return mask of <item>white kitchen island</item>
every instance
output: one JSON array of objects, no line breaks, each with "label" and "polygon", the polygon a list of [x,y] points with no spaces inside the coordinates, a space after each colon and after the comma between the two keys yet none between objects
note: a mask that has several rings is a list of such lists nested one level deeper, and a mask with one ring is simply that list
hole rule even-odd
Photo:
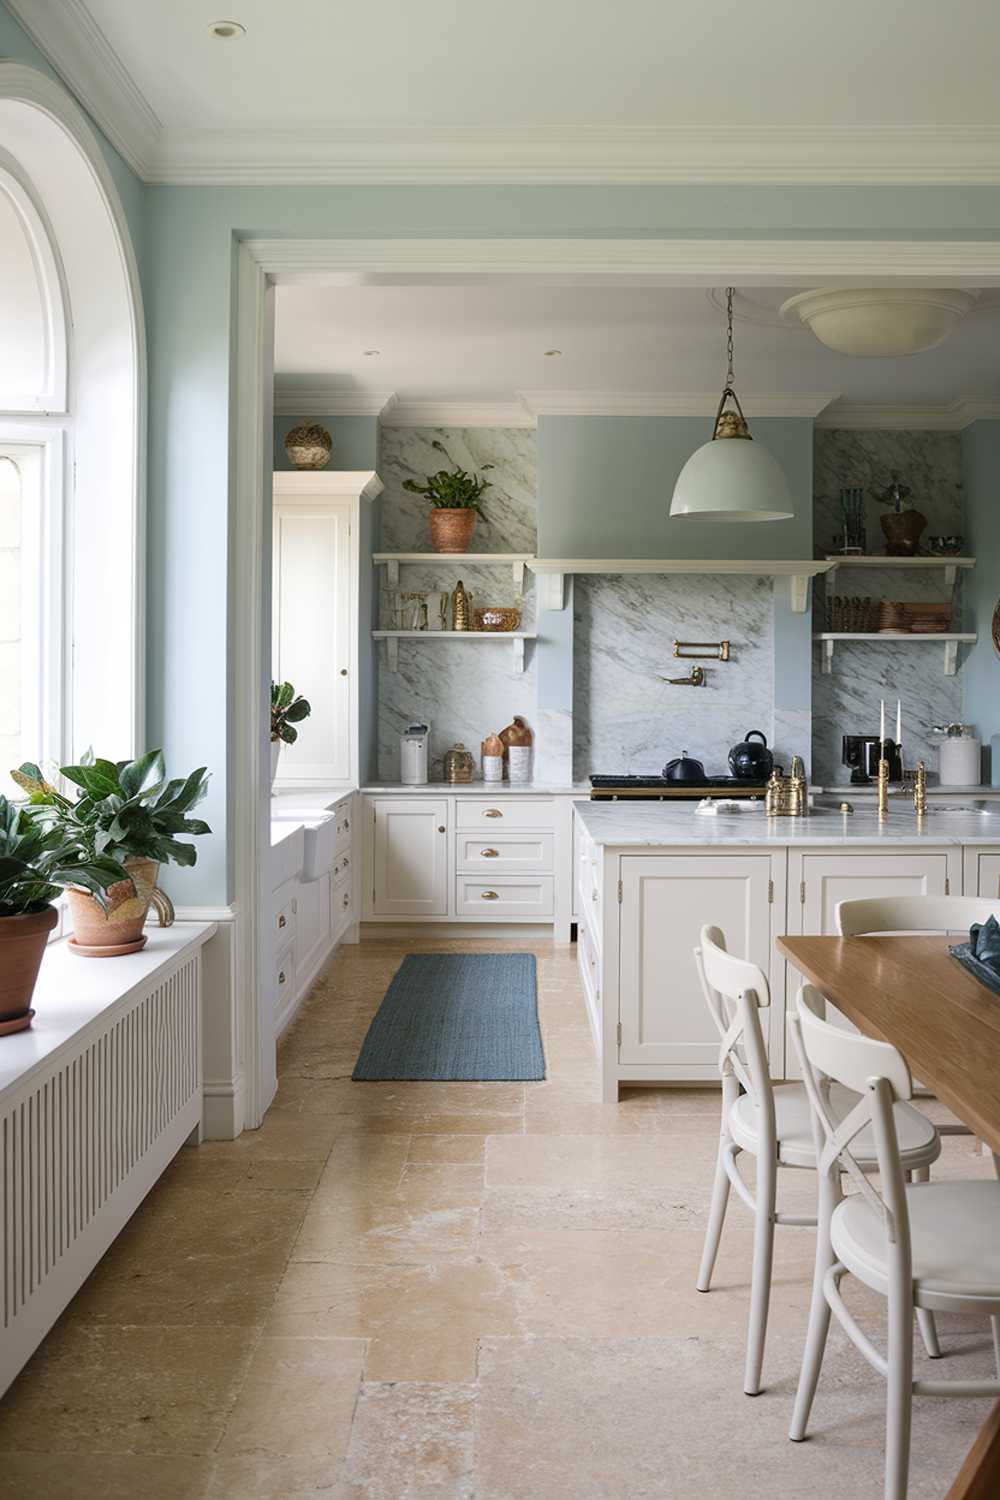
[{"label": "white kitchen island", "polygon": [[800,980],[774,949],[778,935],[835,934],[838,901],[863,896],[963,893],[1000,899],[1000,812],[936,807],[918,822],[912,808],[894,807],[882,823],[872,807],[848,813],[819,808],[803,819],[768,818],[758,804],[729,815],[703,816],[687,805],[574,802],[577,860],[578,957],[592,1029],[601,1063],[603,1100],[616,1102],[621,1084],[718,1082],[718,1038],[706,1010],[691,953],[705,922],[722,927],[731,951],[749,958],[769,976],[773,1003],[765,1024],[773,1076],[792,1073],[792,1053],[786,1047],[785,1014]]}]

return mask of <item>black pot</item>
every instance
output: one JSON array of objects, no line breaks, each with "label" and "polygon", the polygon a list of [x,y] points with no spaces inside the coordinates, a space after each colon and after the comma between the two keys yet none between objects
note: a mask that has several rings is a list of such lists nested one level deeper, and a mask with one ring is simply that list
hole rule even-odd
[{"label": "black pot", "polygon": [[703,764],[699,761],[690,757],[684,752],[681,757],[670,760],[663,769],[662,775],[666,781],[689,783],[705,781],[705,774]]},{"label": "black pot", "polygon": [[763,782],[771,775],[774,763],[772,753],[767,747],[766,737],[759,731],[748,731],[743,741],[732,747],[728,757],[730,769],[734,777],[745,780]]}]

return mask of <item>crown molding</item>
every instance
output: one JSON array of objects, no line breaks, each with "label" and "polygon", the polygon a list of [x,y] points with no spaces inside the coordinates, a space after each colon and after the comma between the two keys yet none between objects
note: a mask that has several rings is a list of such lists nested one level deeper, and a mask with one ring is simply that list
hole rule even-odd
[{"label": "crown molding", "polygon": [[346,389],[342,386],[316,379],[301,382],[295,378],[276,375],[274,393],[274,414],[285,416],[372,416],[385,418],[386,412],[396,404],[396,397],[394,392],[372,392]]},{"label": "crown molding", "polygon": [[536,425],[534,414],[520,401],[480,401],[455,398],[439,400],[398,402],[382,417],[383,425],[396,427],[477,428],[532,428]]},{"label": "crown molding", "polygon": [[480,183],[533,184],[976,185],[1000,185],[1000,128],[838,129],[684,129],[649,127],[589,128],[429,128],[376,125],[358,127],[329,126],[266,131],[243,129],[166,129],[160,136],[149,180],[166,183],[469,185]]},{"label": "crown molding", "polygon": [[153,181],[154,161],[162,136],[161,123],[82,0],[6,0],[7,7],[133,171],[144,180]]},{"label": "crown molding", "polygon": [[979,419],[1000,419],[1000,399],[991,400],[975,397],[964,397],[942,404],[836,403],[828,407],[817,420],[816,426],[823,429],[959,431]]},{"label": "crown molding", "polygon": [[[700,393],[568,391],[525,391],[518,393],[525,405],[535,416],[622,416],[711,417],[717,412],[720,395],[719,391]],[[814,418],[838,397],[835,393],[800,393],[740,395],[741,405],[749,418],[776,417]]]}]

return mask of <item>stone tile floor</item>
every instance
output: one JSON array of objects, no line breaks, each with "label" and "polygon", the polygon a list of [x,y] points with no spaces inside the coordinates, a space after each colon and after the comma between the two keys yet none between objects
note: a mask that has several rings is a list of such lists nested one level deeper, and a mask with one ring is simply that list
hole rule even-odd
[{"label": "stone tile floor", "polygon": [[[504,951],[504,942],[374,942],[341,950],[317,982],[281,1050],[279,1095],[261,1130],[181,1152],[0,1405],[0,1496],[40,1500],[294,1500],[615,1500],[772,1495],[860,1500],[881,1495],[883,1385],[835,1329],[815,1407],[812,1441],[796,1447],[786,1437],[809,1297],[812,1231],[779,1229],[764,1396],[749,1401],[740,1390],[751,1242],[749,1214],[732,1206],[712,1295],[694,1292],[718,1129],[718,1095],[711,1090],[635,1090],[616,1106],[601,1106],[572,948],[538,944],[540,1007],[550,1077],[542,1084],[357,1084],[348,1078],[370,1018],[405,952],[441,948]],[[916,1402],[911,1496],[941,1500],[986,1411],[985,1402],[922,1400]],[[946,1356],[934,1376],[992,1373],[988,1326],[939,1319]],[[991,1175],[971,1140],[955,1138],[934,1175]],[[812,1204],[810,1174],[784,1174],[783,1207]],[[881,1301],[855,1292],[852,1300],[869,1327],[881,1324]]]}]

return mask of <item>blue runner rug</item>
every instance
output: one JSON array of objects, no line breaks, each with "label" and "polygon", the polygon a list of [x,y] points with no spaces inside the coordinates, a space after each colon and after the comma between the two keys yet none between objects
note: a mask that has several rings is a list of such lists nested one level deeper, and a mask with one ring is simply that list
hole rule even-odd
[{"label": "blue runner rug", "polygon": [[545,1078],[545,1062],[537,1014],[535,957],[530,953],[509,954],[440,954],[408,955],[396,973],[371,1024],[352,1076],[355,1081],[401,1080],[502,1081],[540,1080]]}]

